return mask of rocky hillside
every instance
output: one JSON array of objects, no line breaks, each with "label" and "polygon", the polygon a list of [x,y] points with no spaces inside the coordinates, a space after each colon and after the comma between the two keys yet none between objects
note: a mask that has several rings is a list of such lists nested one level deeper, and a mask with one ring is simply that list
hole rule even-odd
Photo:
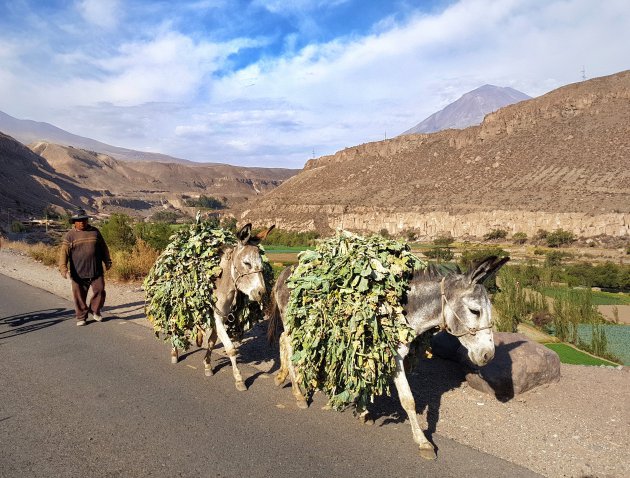
[{"label": "rocky hillside", "polygon": [[582,236],[603,234],[630,235],[630,70],[616,74],[566,86],[540,97],[509,106],[487,116],[482,124],[462,130],[451,130],[430,134],[410,135],[348,148],[333,155],[310,160],[302,172],[243,211],[240,217],[261,224],[273,223],[282,228],[327,232],[338,227],[364,231],[378,231],[385,229],[394,234],[413,231],[425,239],[448,232],[457,237],[480,236],[495,228],[534,234],[539,228],[550,230],[562,227]]},{"label": "rocky hillside", "polygon": [[61,210],[79,206],[90,207],[90,191],[64,176],[57,173],[45,160],[11,137],[0,132],[0,207],[3,223],[8,216],[12,220],[28,215],[41,215],[47,206],[52,206]]},{"label": "rocky hillside", "polygon": [[28,148],[10,137],[3,134],[0,138],[0,180],[3,188],[0,197],[0,208],[10,208],[14,215],[39,215],[49,203],[67,209],[81,205],[94,213],[124,212],[133,215],[147,216],[159,209],[170,208],[185,209],[185,200],[203,195],[217,197],[231,206],[247,201],[276,187],[297,171],[286,169],[250,168],[219,164],[181,164],[140,161],[130,162],[118,160],[101,153],[43,142],[34,143]]},{"label": "rocky hillside", "polygon": [[177,163],[166,163],[147,161],[121,161],[104,154],[42,142],[31,145],[31,149],[45,159],[54,170],[68,177],[92,191],[96,209],[104,213],[117,211],[132,214],[149,215],[157,209],[167,207],[185,209],[185,199],[198,197],[202,195],[219,198],[231,207],[256,197],[279,186],[286,179],[295,174],[295,170],[283,169],[238,167],[224,164],[193,163],[193,165]]}]

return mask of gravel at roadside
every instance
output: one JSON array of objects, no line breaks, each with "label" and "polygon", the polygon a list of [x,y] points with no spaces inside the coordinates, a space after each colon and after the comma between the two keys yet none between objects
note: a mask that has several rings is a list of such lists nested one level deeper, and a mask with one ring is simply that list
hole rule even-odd
[{"label": "gravel at roadside", "polygon": [[[435,359],[423,361],[418,371],[409,377],[424,428],[472,447],[522,466],[548,477],[579,477],[620,478],[630,476],[630,367],[612,368],[563,365],[561,382],[533,390],[504,403],[467,386],[457,366],[449,362]],[[0,252],[0,273],[71,300],[69,281],[62,278],[54,268],[45,266],[18,252],[2,248]],[[143,312],[144,294],[139,284],[121,284],[108,281],[105,314],[122,318],[150,328]],[[269,350],[261,336],[264,330],[263,325],[255,328],[241,346],[241,361],[266,372],[274,371],[276,350]],[[376,426],[384,425],[402,411],[393,398],[382,398],[375,405]],[[165,345],[165,361],[169,351]]]}]

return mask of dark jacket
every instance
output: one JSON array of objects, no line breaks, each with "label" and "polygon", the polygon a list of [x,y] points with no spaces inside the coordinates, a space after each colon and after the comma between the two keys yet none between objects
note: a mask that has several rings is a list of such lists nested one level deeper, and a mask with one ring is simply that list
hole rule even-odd
[{"label": "dark jacket", "polygon": [[73,229],[65,234],[62,241],[58,264],[60,272],[64,273],[68,271],[68,263],[71,276],[74,279],[80,278],[82,279],[99,277],[104,274],[103,267],[103,262],[108,269],[112,263],[109,251],[105,242],[99,230],[88,224],[84,231]]}]

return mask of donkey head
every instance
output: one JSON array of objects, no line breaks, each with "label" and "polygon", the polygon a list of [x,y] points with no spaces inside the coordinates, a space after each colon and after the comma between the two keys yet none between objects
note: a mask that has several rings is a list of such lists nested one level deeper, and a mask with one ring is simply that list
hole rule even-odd
[{"label": "donkey head", "polygon": [[465,274],[454,274],[445,278],[442,284],[442,294],[444,321],[449,333],[456,336],[468,351],[468,357],[475,364],[481,366],[489,362],[494,356],[494,343],[492,329],[491,304],[486,290],[483,284],[484,280],[499,270],[509,259],[490,256],[473,267]]},{"label": "donkey head", "polygon": [[259,302],[262,298],[266,290],[263,275],[263,267],[261,255],[258,245],[271,231],[275,226],[273,225],[265,231],[253,236],[251,234],[252,225],[248,223],[238,231],[237,236],[238,242],[233,251],[231,271],[235,286],[238,290],[247,295],[251,300]]}]

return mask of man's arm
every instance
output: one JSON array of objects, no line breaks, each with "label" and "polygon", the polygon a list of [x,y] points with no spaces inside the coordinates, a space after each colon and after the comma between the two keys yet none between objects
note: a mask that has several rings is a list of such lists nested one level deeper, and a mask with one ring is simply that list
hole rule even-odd
[{"label": "man's arm", "polygon": [[67,278],[68,272],[68,263],[70,247],[70,243],[66,234],[63,238],[60,249],[58,259],[58,268],[62,277]]},{"label": "man's arm", "polygon": [[112,262],[109,250],[104,239],[98,230],[97,240],[98,244],[101,249],[103,260],[106,270],[110,269],[112,265]]}]

